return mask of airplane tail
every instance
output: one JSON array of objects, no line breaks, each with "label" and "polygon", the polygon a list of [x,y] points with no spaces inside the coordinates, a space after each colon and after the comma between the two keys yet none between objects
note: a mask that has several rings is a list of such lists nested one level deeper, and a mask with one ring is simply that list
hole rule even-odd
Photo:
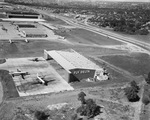
[{"label": "airplane tail", "polygon": [[17,72],[21,72],[21,70],[19,69],[17,69]]}]

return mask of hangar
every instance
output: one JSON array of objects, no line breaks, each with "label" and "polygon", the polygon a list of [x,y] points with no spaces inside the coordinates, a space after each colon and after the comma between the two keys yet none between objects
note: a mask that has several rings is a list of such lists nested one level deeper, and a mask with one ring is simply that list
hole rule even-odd
[{"label": "hangar", "polygon": [[72,49],[68,49],[70,50],[54,50],[50,51],[44,50],[44,58],[47,60],[53,59],[54,60],[63,68],[64,68],[65,72],[65,78],[67,82],[82,81],[80,80],[86,79],[90,79],[103,80],[107,80],[108,78],[108,76],[104,75],[104,69],[101,67],[97,65],[85,57],[74,50]]}]

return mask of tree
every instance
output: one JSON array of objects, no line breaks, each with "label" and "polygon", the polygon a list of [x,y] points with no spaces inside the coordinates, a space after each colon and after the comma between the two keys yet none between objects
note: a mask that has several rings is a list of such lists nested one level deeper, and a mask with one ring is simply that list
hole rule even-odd
[{"label": "tree", "polygon": [[135,102],[139,100],[140,99],[138,95],[137,94],[137,90],[133,87],[129,87],[125,88],[124,92],[125,90],[125,94],[130,102]]},{"label": "tree", "polygon": [[100,106],[97,106],[97,105],[94,101],[93,99],[88,99],[84,102],[87,104],[83,104],[77,109],[77,113],[80,113],[80,115],[85,116],[89,117],[87,118],[92,118],[100,113]]},{"label": "tree", "polygon": [[34,115],[37,120],[48,120],[46,119],[50,116],[48,115],[46,115],[45,112],[41,111],[36,111]]},{"label": "tree", "polygon": [[140,89],[136,82],[134,80],[130,82],[130,86],[134,89],[136,89],[134,90],[138,93]]},{"label": "tree", "polygon": [[147,29],[143,28],[139,30],[139,34],[142,35],[147,35],[149,32]]},{"label": "tree", "polygon": [[146,78],[145,76],[145,82],[146,80],[147,84],[150,84],[150,71],[147,76]]},{"label": "tree", "polygon": [[71,120],[78,120],[78,115],[77,114],[73,114],[71,117]]},{"label": "tree", "polygon": [[87,95],[83,92],[80,92],[78,95],[78,100],[81,101],[81,104],[85,104],[85,98],[83,98]]},{"label": "tree", "polygon": [[87,116],[90,118],[95,116],[99,114],[100,113],[100,109],[99,108],[93,100],[94,99],[87,99],[86,102],[87,108],[86,106],[87,110]]}]

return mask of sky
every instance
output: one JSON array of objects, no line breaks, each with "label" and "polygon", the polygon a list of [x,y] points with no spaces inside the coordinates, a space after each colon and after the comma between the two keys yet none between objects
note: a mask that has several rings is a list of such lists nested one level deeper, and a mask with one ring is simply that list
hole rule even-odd
[{"label": "sky", "polygon": [[[113,1],[111,2],[116,1],[131,2],[150,2],[150,0],[90,0],[93,1]],[[87,0],[83,0],[85,1]]]},{"label": "sky", "polygon": [[118,1],[131,2],[150,2],[150,0],[109,0],[112,1]]}]

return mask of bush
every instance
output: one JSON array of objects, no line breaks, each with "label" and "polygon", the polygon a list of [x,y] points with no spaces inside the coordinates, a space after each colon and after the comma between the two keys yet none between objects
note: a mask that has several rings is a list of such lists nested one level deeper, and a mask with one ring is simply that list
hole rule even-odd
[{"label": "bush", "polygon": [[81,104],[85,104],[85,98],[83,98],[87,95],[83,92],[80,92],[78,95],[78,100],[81,101]]},{"label": "bush", "polygon": [[134,80],[130,82],[130,86],[134,89],[136,89],[134,90],[138,93],[140,89],[136,82]]},{"label": "bush", "polygon": [[150,71],[145,79],[146,83],[149,84],[150,84]]},{"label": "bush", "polygon": [[125,88],[124,92],[125,90],[125,94],[130,102],[134,102],[139,101],[140,98],[139,97],[137,94],[137,90],[133,87],[129,87]]},{"label": "bush", "polygon": [[2,64],[6,62],[6,59],[0,59],[0,64]]},{"label": "bush", "polygon": [[149,31],[147,29],[143,28],[139,30],[139,34],[141,35],[145,35],[149,34]]},{"label": "bush", "polygon": [[100,113],[100,106],[97,106],[95,102],[94,103],[93,99],[87,99],[85,102],[85,104],[83,104],[77,109],[77,113],[81,113],[79,114],[83,116],[88,116],[88,118],[92,118]]},{"label": "bush", "polygon": [[34,115],[37,120],[48,120],[46,119],[50,116],[48,115],[46,115],[45,112],[41,111],[36,111]]},{"label": "bush", "polygon": [[78,115],[77,114],[73,114],[71,117],[71,120],[78,120]]}]

